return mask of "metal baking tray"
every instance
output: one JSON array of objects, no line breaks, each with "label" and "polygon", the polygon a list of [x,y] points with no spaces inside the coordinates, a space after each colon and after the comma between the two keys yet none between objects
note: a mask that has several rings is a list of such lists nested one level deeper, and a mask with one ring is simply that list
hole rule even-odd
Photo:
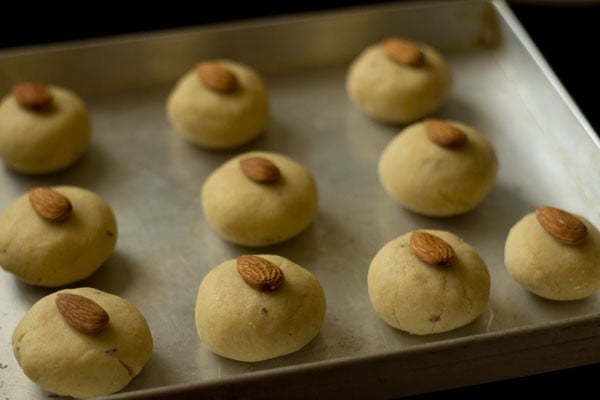
[{"label": "metal baking tray", "polygon": [[[116,213],[120,234],[115,252],[97,273],[77,286],[92,286],[124,297],[135,303],[147,318],[155,339],[155,353],[141,374],[113,398],[195,398],[200,395],[219,398],[397,397],[600,362],[600,296],[568,303],[538,299],[510,279],[503,263],[503,246],[509,227],[539,204],[550,204],[582,214],[600,227],[600,141],[505,3],[501,1],[447,1],[443,2],[408,2],[335,10],[4,51],[0,53],[0,92],[6,93],[14,81],[28,79],[68,86],[84,97],[92,117],[94,135],[90,150],[77,165],[61,173],[43,177],[28,177],[0,168],[0,206],[2,210],[33,185],[71,184],[89,188],[107,199]],[[487,134],[497,149],[500,165],[498,180],[489,197],[475,210],[457,218],[433,219],[411,214],[393,203],[378,183],[376,169],[380,153],[402,126],[383,125],[364,116],[349,100],[343,87],[348,64],[363,48],[390,35],[406,36],[436,46],[448,58],[455,79],[451,97],[434,116],[465,121]],[[214,266],[227,259],[256,251],[280,254],[308,268],[320,279],[327,297],[328,309],[323,329],[316,339],[296,354],[258,363],[241,363],[218,357],[203,347],[196,335],[193,316],[197,289],[202,277]],[[430,336],[414,336],[391,329],[373,313],[367,293],[366,276],[370,260],[385,242],[416,228],[445,229],[454,232],[476,247],[489,266],[492,285],[489,306],[475,322],[454,331]],[[212,170],[235,154],[256,148],[286,153],[312,170],[320,192],[319,212],[309,230],[283,244],[258,250],[226,244],[209,229],[202,216],[199,197],[201,184]],[[252,143],[233,151],[208,151],[191,146],[175,133],[165,117],[165,100],[176,79],[199,60],[217,57],[231,58],[255,66],[265,77],[270,93],[270,120],[265,133]],[[0,271],[0,398],[45,398],[49,396],[26,378],[13,357],[10,343],[12,330],[31,304],[53,290],[31,287]]]}]

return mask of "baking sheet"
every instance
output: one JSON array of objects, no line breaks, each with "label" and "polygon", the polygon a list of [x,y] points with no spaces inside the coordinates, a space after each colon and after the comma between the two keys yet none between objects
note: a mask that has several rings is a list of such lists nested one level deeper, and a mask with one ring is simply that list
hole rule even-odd
[{"label": "baking sheet", "polygon": [[[344,393],[386,397],[417,393],[600,361],[600,353],[588,350],[600,347],[598,294],[584,301],[557,303],[533,297],[509,278],[503,263],[503,242],[511,225],[540,204],[551,204],[579,213],[600,226],[600,147],[597,138],[503,2],[477,2],[403,3],[188,29],[0,52],[0,89],[4,94],[15,80],[30,79],[71,87],[84,97],[92,115],[94,135],[90,151],[74,168],[47,177],[28,177],[0,169],[0,206],[2,210],[33,185],[71,184],[91,189],[110,201],[120,226],[116,251],[98,272],[80,284],[117,294],[133,301],[147,318],[155,339],[155,354],[140,375],[115,398],[199,394],[223,396],[243,387],[245,397],[273,397],[284,392],[288,398]],[[449,60],[455,79],[451,98],[434,116],[464,121],[484,132],[496,146],[500,167],[497,183],[485,202],[465,216],[443,219],[430,219],[406,212],[389,199],[377,181],[377,162],[382,149],[402,127],[380,124],[364,116],[348,99],[343,86],[348,63],[366,46],[390,35],[406,36],[437,46]],[[295,354],[259,363],[240,363],[215,356],[198,341],[193,320],[196,291],[202,278],[212,267],[229,258],[258,251],[279,254],[307,267],[320,279],[327,297],[328,311],[322,331],[314,341]],[[457,234],[476,247],[489,266],[492,283],[490,303],[482,315],[471,324],[451,332],[424,337],[412,336],[389,328],[372,311],[366,289],[366,274],[371,259],[383,244],[401,234],[420,228],[446,229]],[[283,244],[257,250],[226,244],[209,229],[202,216],[199,197],[201,184],[214,168],[235,154],[257,148],[286,153],[309,168],[315,176],[320,194],[319,212],[312,226],[297,238]],[[176,134],[165,117],[165,100],[176,79],[200,59],[225,56],[254,66],[266,77],[271,103],[270,119],[265,135],[235,151],[214,152],[193,147]],[[0,270],[0,394],[6,398],[45,398],[49,396],[26,378],[11,354],[10,338],[15,325],[34,301],[54,290],[29,287]],[[269,382],[287,382],[282,388]]]}]

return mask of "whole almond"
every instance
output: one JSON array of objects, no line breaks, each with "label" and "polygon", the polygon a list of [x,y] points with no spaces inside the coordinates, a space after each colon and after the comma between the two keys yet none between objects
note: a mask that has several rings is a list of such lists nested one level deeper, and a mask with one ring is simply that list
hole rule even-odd
[{"label": "whole almond", "polygon": [[30,189],[28,194],[30,203],[37,214],[46,220],[55,223],[60,223],[66,221],[70,216],[72,212],[72,205],[68,198],[59,192],[49,187],[35,187]]},{"label": "whole almond", "polygon": [[424,54],[416,43],[402,38],[390,38],[385,40],[382,44],[384,52],[388,58],[397,63],[412,66],[417,66],[423,63],[424,59]]},{"label": "whole almond", "polygon": [[229,93],[235,91],[238,87],[239,84],[236,75],[229,69],[225,66],[216,62],[210,61],[199,63],[196,69],[196,73],[203,84],[208,88],[214,91],[224,93]]},{"label": "whole almond", "polygon": [[550,234],[561,242],[568,245],[577,245],[582,243],[587,237],[587,228],[583,222],[574,215],[566,211],[556,208],[548,206],[541,206],[536,209],[536,217],[541,226]]},{"label": "whole almond", "polygon": [[278,181],[281,174],[279,168],[270,160],[266,158],[257,156],[253,156],[240,159],[239,163],[242,171],[249,179],[259,183],[273,183]]},{"label": "whole almond", "polygon": [[278,289],[284,281],[283,271],[276,265],[264,258],[252,255],[242,255],[237,258],[237,271],[246,283],[252,287],[260,291],[273,291]]},{"label": "whole almond", "polygon": [[433,142],[442,147],[447,148],[457,148],[462,147],[466,143],[468,139],[466,135],[463,131],[446,121],[434,119],[428,119],[424,121],[425,128],[428,136]]},{"label": "whole almond", "polygon": [[429,264],[442,266],[450,264],[455,258],[455,253],[452,246],[439,237],[423,231],[414,231],[410,237],[410,245],[412,250],[417,257],[424,262]]},{"label": "whole almond", "polygon": [[19,105],[27,109],[40,111],[48,109],[52,105],[53,99],[53,95],[47,87],[38,83],[24,81],[26,82],[20,82],[12,86],[12,93]]},{"label": "whole almond", "polygon": [[81,332],[88,334],[96,334],[105,329],[109,321],[109,315],[102,307],[92,300],[80,295],[69,293],[57,293],[55,302],[58,310],[68,324]]}]

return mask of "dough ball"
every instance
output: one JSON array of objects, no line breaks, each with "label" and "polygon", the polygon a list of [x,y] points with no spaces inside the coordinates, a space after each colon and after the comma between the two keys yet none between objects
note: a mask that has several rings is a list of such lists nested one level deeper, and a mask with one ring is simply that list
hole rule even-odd
[{"label": "dough ball", "polygon": [[512,278],[533,293],[541,297],[554,300],[574,300],[581,299],[591,296],[600,286],[600,232],[586,219],[580,216],[576,216],[585,226],[587,230],[586,240],[577,245],[568,245],[557,239],[544,229],[536,217],[536,213],[532,212],[526,215],[511,228],[506,239],[504,252],[505,264]]},{"label": "dough ball", "polygon": [[279,267],[283,274],[284,280],[280,287],[273,291],[262,291],[250,286],[241,276],[236,267],[237,259],[228,260],[212,269],[201,282],[198,293],[195,312],[195,318],[198,335],[203,343],[212,351],[224,357],[241,361],[256,362],[284,355],[298,351],[313,339],[320,331],[326,311],[325,295],[319,282],[309,271],[287,259],[276,255],[258,255]]},{"label": "dough ball", "polygon": [[[135,306],[123,298],[92,288],[79,288],[62,290],[44,297],[34,304],[17,325],[12,335],[12,344],[15,357],[26,375],[45,390],[63,396],[71,396],[77,398],[86,398],[111,394],[122,389],[139,373],[151,356],[153,348],[153,341],[151,332],[144,317]],[[95,302],[105,310],[109,317],[108,325],[100,332],[95,334],[83,333],[68,324],[56,305],[57,293],[66,293],[80,295]]]},{"label": "dough ball", "polygon": [[70,201],[72,208],[71,214],[64,222],[51,222],[39,215],[32,205],[29,194],[25,194],[16,199],[0,216],[0,265],[25,283],[35,285],[53,287],[66,285],[88,277],[107,259],[114,249],[117,238],[117,227],[114,215],[109,205],[101,197],[90,191],[81,188],[68,186],[50,188],[63,195]]},{"label": "dough ball", "polygon": [[[433,48],[423,43],[416,43],[396,38],[391,38],[386,41],[375,44],[365,49],[350,65],[346,80],[346,90],[351,100],[367,115],[377,120],[388,123],[407,123],[421,118],[433,112],[443,103],[450,91],[451,85],[451,75],[448,67],[442,55]],[[420,61],[413,63],[401,62],[393,58],[386,49],[386,44],[401,40],[402,44],[406,42],[408,47],[413,46],[421,56]]]},{"label": "dough ball", "polygon": [[[232,158],[216,169],[204,182],[201,193],[203,212],[208,223],[223,239],[239,245],[256,247],[266,246],[285,241],[299,234],[309,226],[317,212],[318,200],[316,184],[310,172],[303,166],[286,156],[270,152],[248,152]],[[265,159],[274,164],[279,171],[279,178],[273,182],[258,182],[248,177],[242,169],[240,161],[251,158]]]},{"label": "dough ball", "polygon": [[[218,60],[203,63],[189,71],[180,79],[168,97],[167,106],[168,117],[178,131],[188,140],[200,146],[215,149],[225,149],[239,146],[257,137],[265,128],[268,118],[268,93],[264,82],[258,72],[246,65],[229,60]],[[199,67],[209,65],[207,74],[210,82],[215,81],[215,88],[208,85],[200,78]],[[216,71],[210,69],[211,65]]]},{"label": "dough ball", "polygon": [[64,169],[75,163],[84,153],[88,149],[91,133],[91,125],[87,110],[82,100],[74,93],[67,89],[55,86],[46,86],[52,99],[50,104],[42,109],[24,107],[16,98],[14,94],[7,95],[0,103],[0,156],[8,167],[22,173],[29,174],[46,174]]},{"label": "dough ball", "polygon": [[[443,217],[461,214],[471,210],[483,201],[495,183],[498,166],[498,161],[492,144],[487,138],[473,128],[462,123],[452,121],[429,120],[410,125],[402,131],[386,146],[379,160],[378,170],[380,182],[390,197],[404,207],[416,213],[434,217]],[[465,135],[467,139],[460,146],[446,147],[433,141],[428,131],[430,122],[445,129],[457,129]]]},{"label": "dough ball", "polygon": [[446,265],[435,265],[422,261],[415,253],[410,245],[412,232],[403,235],[385,244],[373,258],[368,271],[368,292],[374,310],[386,323],[395,328],[412,334],[423,335],[448,331],[467,324],[479,316],[488,304],[490,288],[490,279],[486,264],[474,248],[452,233],[433,230],[423,230],[440,238],[452,247],[455,254],[453,261]]}]

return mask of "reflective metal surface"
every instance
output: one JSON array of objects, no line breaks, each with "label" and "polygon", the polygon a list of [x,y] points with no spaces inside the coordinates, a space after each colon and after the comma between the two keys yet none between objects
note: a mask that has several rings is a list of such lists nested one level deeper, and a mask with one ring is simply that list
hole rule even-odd
[{"label": "reflective metal surface", "polygon": [[[582,331],[570,327],[600,323],[598,294],[585,301],[558,303],[535,298],[509,278],[503,263],[503,244],[510,226],[541,203],[576,211],[600,227],[600,147],[597,138],[503,2],[408,3],[156,33],[0,53],[0,89],[4,94],[15,80],[30,79],[71,87],[83,96],[91,111],[94,135],[90,150],[76,166],[56,175],[31,178],[0,169],[0,206],[2,210],[33,185],[71,184],[91,189],[105,198],[115,210],[120,234],[115,252],[100,270],[77,286],[92,286],[130,299],[147,318],[155,339],[155,354],[140,375],[114,399],[176,388],[186,391],[230,385],[239,379],[260,380],[283,371],[290,375],[315,368],[355,365],[370,357],[418,359],[421,352],[431,360],[452,366],[453,360],[436,360],[435,345],[451,350],[472,342],[503,340],[503,351],[518,355],[530,335],[550,340],[557,323],[565,328],[562,336],[552,339],[557,352]],[[256,148],[285,153],[310,168],[316,179],[320,195],[319,213],[310,228],[292,241],[258,251],[280,254],[310,269],[322,282],[329,306],[323,329],[315,340],[296,354],[251,365],[220,358],[204,348],[196,336],[194,321],[195,294],[202,278],[215,264],[253,250],[226,244],[209,229],[202,216],[199,197],[201,184],[212,170],[235,154]],[[348,63],[367,45],[393,34],[410,37],[436,45],[448,59],[455,79],[451,98],[434,116],[464,121],[486,134],[497,148],[500,166],[497,184],[483,204],[464,216],[444,219],[425,218],[403,210],[388,198],[377,180],[377,161],[384,147],[402,127],[384,125],[369,119],[350,103],[343,86]],[[451,332],[421,338],[390,329],[373,313],[366,290],[366,275],[371,258],[387,241],[418,227],[453,231],[477,248],[489,266],[492,282],[491,300],[485,312],[473,323]],[[236,151],[216,152],[193,147],[176,134],[165,117],[165,100],[176,79],[199,59],[225,56],[253,65],[264,74],[270,92],[270,120],[264,135]],[[49,396],[26,378],[13,357],[10,340],[15,324],[35,301],[53,290],[27,286],[0,270],[0,395],[6,399],[45,398]],[[439,389],[441,384],[424,379],[397,391],[393,395]],[[484,379],[506,376],[506,366],[486,366]],[[593,361],[592,355],[569,356],[570,366]],[[370,384],[360,380],[366,369],[352,376],[358,386]],[[472,383],[474,378],[465,377],[456,385]],[[549,367],[541,363],[533,372]],[[464,357],[484,357],[470,352]]]}]

